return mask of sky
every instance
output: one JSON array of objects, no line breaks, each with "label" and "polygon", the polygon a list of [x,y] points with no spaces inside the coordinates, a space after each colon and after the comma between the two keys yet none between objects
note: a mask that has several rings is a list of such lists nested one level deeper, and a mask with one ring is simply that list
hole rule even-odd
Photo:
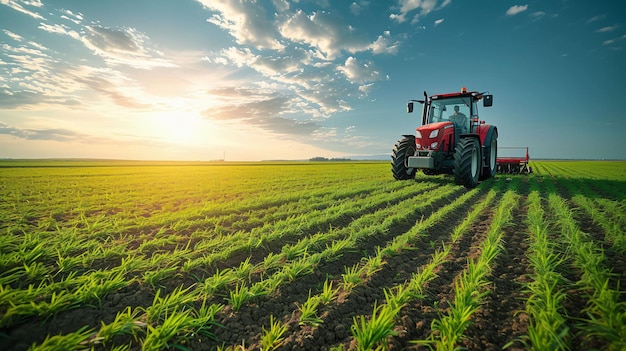
[{"label": "sky", "polygon": [[406,114],[406,101],[428,95],[458,91],[462,88],[493,94],[494,106],[478,110],[482,120],[499,128],[499,146],[528,146],[531,158],[626,159],[626,111],[622,94],[626,91],[626,1],[540,0],[385,0],[332,1],[328,0],[120,0],[92,1],[40,0],[0,0],[0,158],[96,158],[146,160],[209,160],[246,161],[390,155],[393,145],[404,134],[413,134],[420,123],[420,113]]}]

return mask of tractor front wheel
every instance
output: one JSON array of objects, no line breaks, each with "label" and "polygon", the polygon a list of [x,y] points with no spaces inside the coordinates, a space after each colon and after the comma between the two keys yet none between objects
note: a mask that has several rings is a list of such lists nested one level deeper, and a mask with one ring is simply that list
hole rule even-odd
[{"label": "tractor front wheel", "polygon": [[400,139],[395,145],[392,152],[391,159],[392,172],[393,176],[396,180],[405,180],[414,179],[416,174],[416,168],[408,168],[408,158],[414,155],[416,150],[415,136],[404,136],[404,138]]},{"label": "tractor front wheel", "polygon": [[456,184],[465,186],[467,188],[473,188],[477,186],[481,170],[481,150],[479,142],[476,138],[462,138],[456,147],[453,172]]}]

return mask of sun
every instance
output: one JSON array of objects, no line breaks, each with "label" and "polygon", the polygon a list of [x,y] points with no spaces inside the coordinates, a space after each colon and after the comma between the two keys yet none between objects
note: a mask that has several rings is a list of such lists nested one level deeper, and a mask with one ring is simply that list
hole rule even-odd
[{"label": "sun", "polygon": [[202,119],[192,113],[184,112],[169,111],[167,112],[160,112],[154,115],[153,121],[155,131],[160,139],[177,144],[192,144],[199,139],[202,133],[201,131],[203,126]]}]

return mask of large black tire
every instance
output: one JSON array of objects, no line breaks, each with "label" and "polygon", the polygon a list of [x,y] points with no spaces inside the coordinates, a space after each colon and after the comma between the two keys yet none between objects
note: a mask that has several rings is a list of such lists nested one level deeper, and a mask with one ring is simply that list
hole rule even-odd
[{"label": "large black tire", "polygon": [[480,180],[484,180],[490,178],[495,177],[497,170],[497,138],[498,136],[495,130],[491,135],[490,146],[485,148],[485,156],[487,165],[482,168],[482,171],[480,176]]},{"label": "large black tire", "polygon": [[394,147],[392,152],[391,159],[392,172],[393,176],[396,180],[407,180],[414,179],[416,174],[416,168],[408,168],[408,158],[414,155],[416,150],[415,136],[405,136],[397,142]]},{"label": "large black tire", "polygon": [[467,188],[473,188],[477,186],[479,179],[482,164],[481,163],[481,149],[478,139],[473,137],[469,138],[462,138],[456,146],[453,172],[456,184],[465,186]]}]

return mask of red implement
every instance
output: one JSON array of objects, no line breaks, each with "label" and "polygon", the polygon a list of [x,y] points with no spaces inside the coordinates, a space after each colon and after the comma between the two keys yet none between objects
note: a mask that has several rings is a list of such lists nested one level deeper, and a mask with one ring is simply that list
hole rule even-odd
[{"label": "red implement", "polygon": [[[529,165],[529,158],[528,147],[498,147],[498,154],[501,154],[500,150],[506,150],[506,155],[501,157],[497,157],[497,173],[518,173],[522,174],[527,173],[532,173],[532,169]],[[515,156],[521,154],[525,149],[525,156]]]}]

